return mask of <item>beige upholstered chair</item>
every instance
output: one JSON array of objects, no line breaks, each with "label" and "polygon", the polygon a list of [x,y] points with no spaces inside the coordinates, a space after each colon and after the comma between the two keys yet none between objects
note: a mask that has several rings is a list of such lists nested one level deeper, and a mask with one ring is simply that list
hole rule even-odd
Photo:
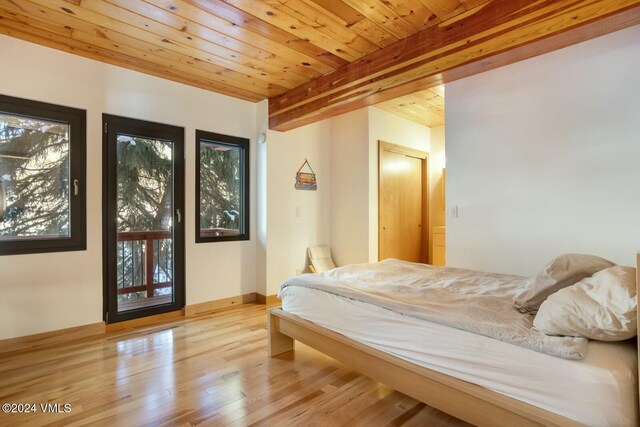
[{"label": "beige upholstered chair", "polygon": [[314,273],[319,273],[327,271],[337,267],[336,266],[331,257],[330,250],[328,246],[321,245],[321,246],[308,247],[309,267],[310,271]]}]

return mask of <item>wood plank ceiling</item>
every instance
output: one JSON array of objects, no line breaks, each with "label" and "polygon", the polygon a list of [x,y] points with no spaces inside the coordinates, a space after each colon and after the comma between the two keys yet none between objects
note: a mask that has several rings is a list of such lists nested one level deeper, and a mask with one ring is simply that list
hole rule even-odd
[{"label": "wood plank ceiling", "polygon": [[269,100],[269,120],[271,129],[287,130],[329,117],[385,101],[538,55],[640,23],[640,0],[493,0],[477,8],[422,31],[343,66],[328,75],[322,76]]},{"label": "wood plank ceiling", "polygon": [[484,3],[489,0],[169,0],[0,0],[0,33],[80,55],[251,101],[257,101],[278,95],[368,54]]},{"label": "wood plank ceiling", "polygon": [[432,88],[417,92],[377,104],[376,107],[422,125],[429,127],[434,127],[444,125],[445,117],[445,106],[444,85],[439,85]]},{"label": "wood plank ceiling", "polygon": [[[250,101],[269,99],[270,125],[272,129],[285,130],[327,117],[427,89],[477,71],[538,54],[640,22],[640,0],[0,0],[0,33],[57,49]],[[589,27],[595,20],[603,23],[597,28],[572,33],[572,37],[554,38],[558,34],[580,27]],[[529,46],[525,53],[506,54],[523,46]],[[543,39],[550,40],[543,48],[533,42]]]}]

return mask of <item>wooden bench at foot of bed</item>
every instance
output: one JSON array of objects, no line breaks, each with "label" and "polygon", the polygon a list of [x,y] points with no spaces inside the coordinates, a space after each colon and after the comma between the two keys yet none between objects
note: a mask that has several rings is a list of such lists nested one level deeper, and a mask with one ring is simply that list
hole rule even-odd
[{"label": "wooden bench at foot of bed", "polygon": [[294,349],[294,340],[299,341],[331,357],[352,369],[422,402],[460,419],[479,426],[580,426],[577,422],[564,417],[484,388],[414,364],[370,347],[275,307],[268,312],[268,349],[270,358]]}]

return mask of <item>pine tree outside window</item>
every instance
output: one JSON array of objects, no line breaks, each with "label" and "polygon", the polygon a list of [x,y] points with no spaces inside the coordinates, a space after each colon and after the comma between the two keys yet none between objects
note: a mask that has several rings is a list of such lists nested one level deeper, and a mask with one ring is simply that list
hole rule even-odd
[{"label": "pine tree outside window", "polygon": [[86,250],[85,193],[86,111],[6,96],[0,96],[0,255],[6,255],[77,250]]},{"label": "pine tree outside window", "polygon": [[196,135],[196,243],[224,241],[249,240],[249,139],[241,138],[197,130]]}]

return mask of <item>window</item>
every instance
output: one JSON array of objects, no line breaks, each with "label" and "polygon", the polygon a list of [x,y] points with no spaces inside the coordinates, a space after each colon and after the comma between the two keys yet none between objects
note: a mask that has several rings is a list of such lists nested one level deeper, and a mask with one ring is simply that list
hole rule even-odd
[{"label": "window", "polygon": [[86,249],[85,198],[86,111],[0,95],[0,255],[6,255]]},{"label": "window", "polygon": [[184,163],[184,128],[158,123],[111,115],[103,113],[103,264],[104,318],[108,324],[182,309],[184,305],[185,288]]},{"label": "window", "polygon": [[244,240],[249,240],[249,139],[223,135],[197,130],[196,138],[196,243],[206,242]]}]

